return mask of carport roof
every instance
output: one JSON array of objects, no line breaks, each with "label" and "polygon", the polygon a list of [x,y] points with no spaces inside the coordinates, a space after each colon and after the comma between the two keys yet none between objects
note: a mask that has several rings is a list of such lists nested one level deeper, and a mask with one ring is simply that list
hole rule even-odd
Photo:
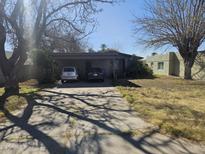
[{"label": "carport roof", "polygon": [[[51,55],[55,58],[53,59],[118,59],[129,58],[133,56],[131,55],[119,52],[112,50],[104,52],[102,52],[89,53],[85,52],[67,53],[54,53]],[[135,56],[139,59],[142,59],[142,57]]]}]

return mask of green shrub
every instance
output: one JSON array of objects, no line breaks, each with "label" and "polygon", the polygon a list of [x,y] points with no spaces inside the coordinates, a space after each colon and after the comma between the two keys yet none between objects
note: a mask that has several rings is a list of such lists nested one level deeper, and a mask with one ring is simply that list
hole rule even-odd
[{"label": "green shrub", "polygon": [[132,78],[153,78],[153,71],[145,64],[141,61],[140,61],[134,56],[133,56],[129,64],[127,72],[127,77]]},{"label": "green shrub", "polygon": [[35,76],[39,83],[41,84],[52,83],[59,79],[60,75],[60,73],[58,65],[52,58],[50,52],[46,50],[39,50],[35,49],[37,50],[33,50],[32,55],[33,62],[35,67]]}]

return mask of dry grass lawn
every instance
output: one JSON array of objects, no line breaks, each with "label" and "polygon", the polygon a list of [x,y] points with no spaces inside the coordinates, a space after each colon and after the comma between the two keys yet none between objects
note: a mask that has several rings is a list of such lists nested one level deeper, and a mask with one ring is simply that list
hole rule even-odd
[{"label": "dry grass lawn", "polygon": [[147,121],[152,123],[160,128],[161,132],[172,135],[176,137],[182,137],[196,141],[205,142],[205,81],[186,81],[178,78],[170,77],[160,77],[155,79],[131,80],[129,81],[139,86],[139,88],[134,88],[122,86],[119,87],[119,90],[128,101],[135,110]]}]

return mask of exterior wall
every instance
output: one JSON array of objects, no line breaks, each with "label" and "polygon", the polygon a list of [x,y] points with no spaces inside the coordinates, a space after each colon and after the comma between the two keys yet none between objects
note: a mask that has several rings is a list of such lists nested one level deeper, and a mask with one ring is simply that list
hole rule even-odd
[{"label": "exterior wall", "polygon": [[[170,74],[170,70],[174,68],[170,68],[170,55],[172,54],[168,53],[164,55],[156,55],[148,57],[147,56],[146,62],[151,69],[152,69],[154,74],[161,75],[168,75]],[[164,69],[158,69],[158,64],[159,62],[163,62],[164,64]]]},{"label": "exterior wall", "polygon": [[176,68],[177,66],[179,70],[179,74],[178,72],[177,76],[184,77],[184,64],[183,59],[179,53],[175,53],[176,57],[176,59],[178,62],[178,64],[176,64]]},{"label": "exterior wall", "polygon": [[175,53],[174,52],[170,52],[169,55],[169,75],[178,76],[179,76],[179,62],[177,58]]},{"label": "exterior wall", "polygon": [[[183,78],[184,76],[184,64],[183,59],[179,53],[178,53],[171,52],[163,55],[159,55],[151,56],[146,59],[146,63],[147,63],[149,67],[153,69],[154,74],[163,75],[171,75],[178,76]],[[193,79],[201,80],[205,80],[205,53],[199,53],[194,64],[192,68],[192,75]],[[158,70],[158,62],[164,62],[164,69],[162,70]],[[151,63],[153,63],[152,67],[151,64]]]},{"label": "exterior wall", "polygon": [[177,53],[172,53],[172,56],[170,60],[170,64],[172,69],[170,70],[170,74],[169,75],[179,76],[180,72],[181,72],[180,69],[181,66],[180,61],[176,54]]},{"label": "exterior wall", "polygon": [[192,69],[192,75],[193,79],[201,80],[205,80],[205,54],[199,54],[196,59],[196,60]]},{"label": "exterior wall", "polygon": [[[203,53],[199,53],[192,68],[192,78],[198,80],[205,80],[205,54]],[[179,74],[180,77],[184,77],[184,64],[183,59],[179,53],[176,53],[177,58],[179,62],[180,73]]]}]

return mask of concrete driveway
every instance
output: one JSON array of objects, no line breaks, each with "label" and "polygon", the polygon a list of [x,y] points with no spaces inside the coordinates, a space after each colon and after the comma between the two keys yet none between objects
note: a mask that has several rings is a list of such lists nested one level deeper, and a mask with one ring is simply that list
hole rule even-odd
[{"label": "concrete driveway", "polygon": [[132,111],[127,103],[116,89],[117,88],[112,87],[110,81],[106,81],[105,83],[85,83],[83,87],[78,86],[79,83],[70,83],[50,89],[44,89],[38,94],[31,97],[26,97],[29,103],[23,110],[11,114],[7,114],[8,121],[5,123],[0,123],[0,154],[19,153],[51,153],[58,154],[62,153],[89,154],[138,154],[142,153],[149,154],[171,154],[192,153],[201,154],[205,153],[205,147],[202,145],[192,143],[179,139],[174,139],[158,133],[158,129],[147,123],[140,118],[137,113]]}]

